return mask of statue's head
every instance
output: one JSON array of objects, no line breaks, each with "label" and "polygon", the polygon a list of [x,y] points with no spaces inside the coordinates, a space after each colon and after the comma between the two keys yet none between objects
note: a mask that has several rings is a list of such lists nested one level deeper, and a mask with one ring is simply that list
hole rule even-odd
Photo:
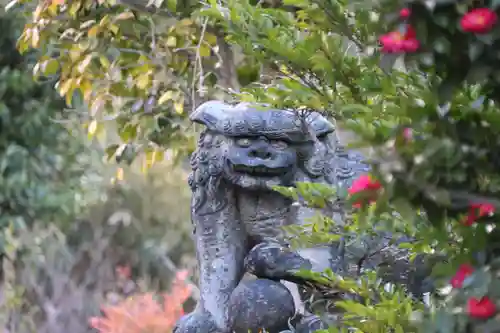
[{"label": "statue's head", "polygon": [[[206,130],[201,137],[198,145],[197,162],[199,168],[200,156],[205,154],[207,159],[212,159],[212,171],[218,170],[221,176],[235,185],[248,189],[258,189],[269,188],[276,185],[289,186],[293,184],[298,170],[307,166],[305,165],[315,152],[315,140],[310,133],[304,130],[301,121],[294,112],[270,109],[262,109],[243,104],[234,106],[214,101],[201,105],[191,116],[191,120],[206,126]],[[317,138],[323,138],[334,131],[334,126],[319,114],[313,112],[306,117],[305,121]],[[313,166],[310,171],[314,173]]]}]

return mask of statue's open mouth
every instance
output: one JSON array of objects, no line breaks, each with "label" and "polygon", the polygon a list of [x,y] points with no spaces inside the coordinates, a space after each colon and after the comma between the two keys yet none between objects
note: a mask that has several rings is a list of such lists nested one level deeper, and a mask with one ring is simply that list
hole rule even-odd
[{"label": "statue's open mouth", "polygon": [[290,170],[284,167],[278,168],[271,168],[264,166],[251,166],[239,164],[231,164],[232,168],[234,171],[260,177],[272,177],[286,174]]}]

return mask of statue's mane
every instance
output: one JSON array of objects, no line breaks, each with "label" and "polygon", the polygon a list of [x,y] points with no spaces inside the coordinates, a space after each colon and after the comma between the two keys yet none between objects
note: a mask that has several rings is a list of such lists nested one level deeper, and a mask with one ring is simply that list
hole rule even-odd
[{"label": "statue's mane", "polygon": [[[271,109],[258,105],[243,103],[233,106],[217,101],[211,101],[203,104],[190,116],[191,121],[202,124],[212,131],[231,137],[264,135],[270,138],[277,139],[283,139],[291,142],[298,143],[308,142],[312,140],[310,134],[304,132],[301,120],[297,117],[297,113],[292,111]],[[317,112],[308,112],[304,120],[308,127],[314,132],[315,136],[320,137],[334,132],[335,128],[333,124]]]},{"label": "statue's mane", "polygon": [[[190,164],[192,169],[188,179],[188,183],[193,193],[192,202],[192,209],[199,214],[204,215],[217,212],[224,208],[226,204],[226,199],[217,192],[218,188],[221,184],[226,161],[225,151],[222,149],[224,137],[209,130],[205,129],[200,135],[198,142],[197,149],[193,153],[190,160]],[[209,202],[209,207],[203,207],[208,205]]]}]

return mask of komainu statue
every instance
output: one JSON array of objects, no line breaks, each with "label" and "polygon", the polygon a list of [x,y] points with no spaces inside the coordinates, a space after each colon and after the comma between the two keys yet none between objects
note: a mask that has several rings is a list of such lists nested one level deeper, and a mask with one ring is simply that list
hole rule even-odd
[{"label": "komainu statue", "polygon": [[[205,126],[191,160],[192,172],[188,181],[192,191],[192,216],[199,269],[201,298],[196,309],[177,322],[175,333],[242,333],[262,331],[279,332],[288,328],[293,317],[296,331],[309,332],[325,328],[321,320],[303,309],[293,273],[300,269],[310,269],[322,271],[332,263],[331,252],[327,247],[293,252],[286,244],[282,227],[291,224],[305,224],[314,211],[294,204],[292,200],[273,190],[273,186],[292,186],[297,182],[319,182],[336,186],[349,181],[356,172],[367,172],[367,166],[348,157],[338,144],[334,125],[318,113],[311,112],[301,120],[295,112],[258,108],[245,104],[233,106],[212,100],[200,106],[191,116],[191,120]],[[256,280],[242,279],[245,273],[254,274]]]}]

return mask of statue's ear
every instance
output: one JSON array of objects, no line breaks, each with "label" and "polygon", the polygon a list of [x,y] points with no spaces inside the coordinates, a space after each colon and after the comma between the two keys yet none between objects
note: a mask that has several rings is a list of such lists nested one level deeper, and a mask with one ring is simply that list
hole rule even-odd
[{"label": "statue's ear", "polygon": [[307,116],[306,121],[312,129],[317,137],[323,137],[331,133],[335,132],[335,125],[323,116],[317,112],[313,112]]},{"label": "statue's ear", "polygon": [[219,101],[208,101],[199,106],[190,116],[191,121],[205,125],[209,130],[216,130],[219,123],[220,125],[224,120],[228,118],[228,112],[232,107],[229,105]]}]

